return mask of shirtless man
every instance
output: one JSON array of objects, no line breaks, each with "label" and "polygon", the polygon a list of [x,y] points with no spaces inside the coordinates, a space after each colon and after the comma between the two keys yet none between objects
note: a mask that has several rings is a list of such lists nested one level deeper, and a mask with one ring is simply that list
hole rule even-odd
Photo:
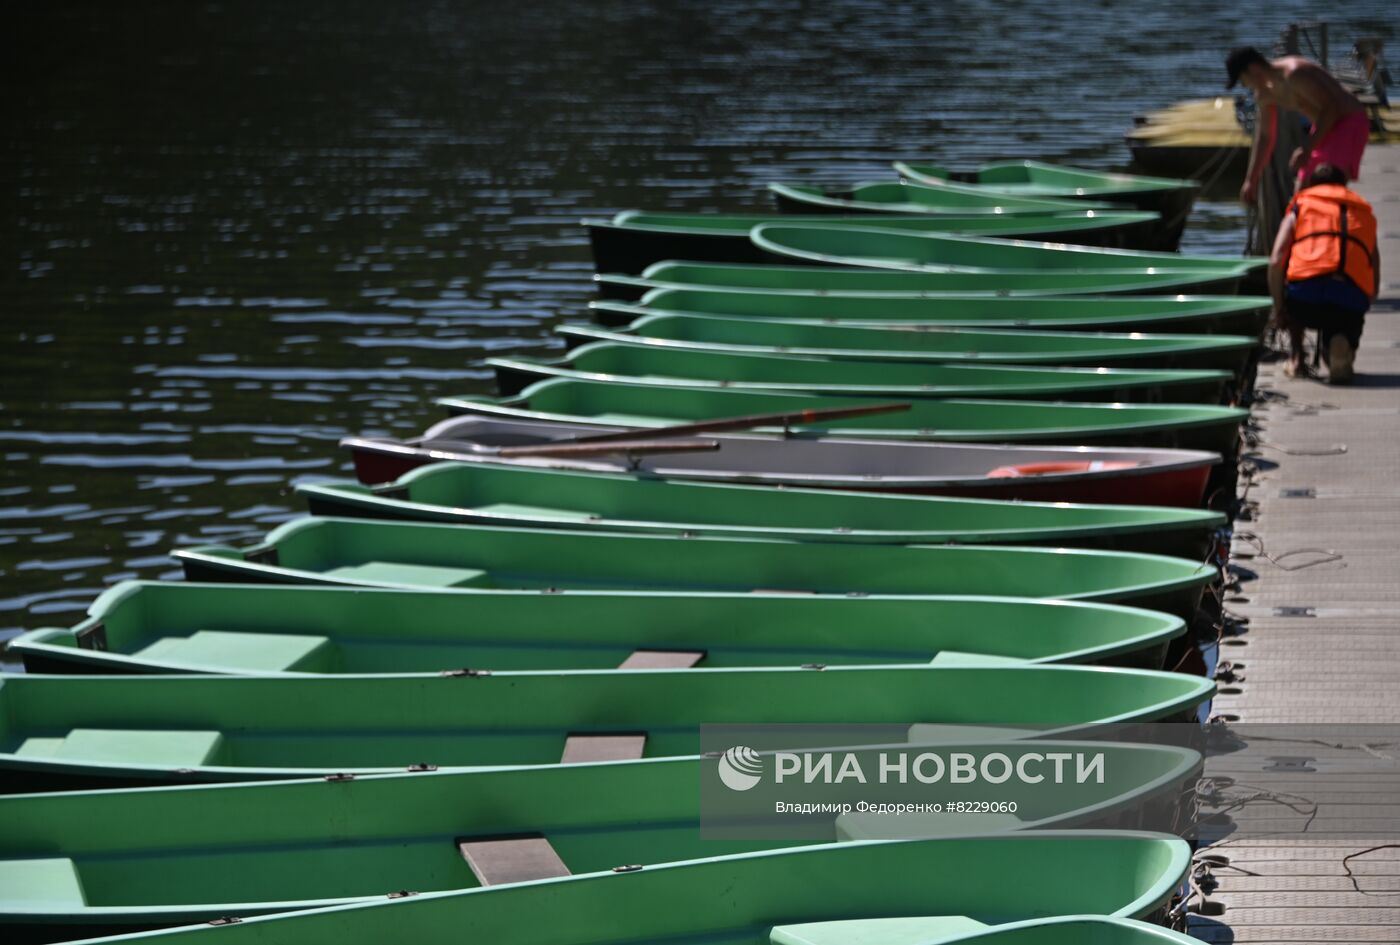
[{"label": "shirtless man", "polygon": [[1294,153],[1292,163],[1301,182],[1319,163],[1329,163],[1343,170],[1351,180],[1357,178],[1362,155],[1369,136],[1369,122],[1363,104],[1320,65],[1300,56],[1287,56],[1270,61],[1252,46],[1233,49],[1226,59],[1229,89],[1239,82],[1253,92],[1257,105],[1254,143],[1240,198],[1245,205],[1255,204],[1259,181],[1276,145],[1279,109],[1299,112],[1312,123],[1310,144]]}]

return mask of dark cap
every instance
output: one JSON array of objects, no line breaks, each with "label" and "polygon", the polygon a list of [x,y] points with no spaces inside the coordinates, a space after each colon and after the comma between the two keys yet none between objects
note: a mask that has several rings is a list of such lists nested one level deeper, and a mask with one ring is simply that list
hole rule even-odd
[{"label": "dark cap", "polygon": [[1243,73],[1253,64],[1269,65],[1269,60],[1253,46],[1247,47],[1236,47],[1229,52],[1225,60],[1228,80],[1225,87],[1229,89],[1234,87]]}]

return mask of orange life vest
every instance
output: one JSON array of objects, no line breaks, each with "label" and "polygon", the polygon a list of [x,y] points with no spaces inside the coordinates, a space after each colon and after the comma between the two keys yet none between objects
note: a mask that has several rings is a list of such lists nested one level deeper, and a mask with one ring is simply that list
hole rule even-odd
[{"label": "orange life vest", "polygon": [[1079,462],[1052,462],[1034,463],[999,467],[988,472],[986,478],[1018,478],[1042,475],[1094,473],[1137,467],[1139,463],[1132,461],[1083,461]]},{"label": "orange life vest", "polygon": [[1342,185],[1326,184],[1306,188],[1295,195],[1288,208],[1296,217],[1293,243],[1286,273],[1287,281],[1294,282],[1334,274],[1344,274],[1373,300],[1378,295],[1377,226],[1373,210],[1366,200]]}]

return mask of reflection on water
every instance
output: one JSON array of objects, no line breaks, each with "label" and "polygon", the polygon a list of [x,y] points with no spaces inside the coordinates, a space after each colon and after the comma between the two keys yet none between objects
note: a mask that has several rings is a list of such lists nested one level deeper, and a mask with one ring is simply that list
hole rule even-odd
[{"label": "reflection on water", "polygon": [[[1239,41],[1269,42],[1285,22],[1317,12],[1297,0],[1246,9],[1205,2],[1081,4],[1057,9],[1008,0],[957,7],[897,2],[548,2],[506,6],[436,2],[89,3],[33,5],[12,75],[22,75],[0,157],[0,180],[19,197],[16,268],[2,286],[3,419],[0,423],[0,637],[23,627],[70,622],[100,588],[120,578],[173,574],[165,550],[178,544],[245,540],[298,513],[289,483],[347,474],[335,441],[351,431],[410,433],[436,419],[432,397],[491,390],[481,356],[558,348],[548,326],[581,315],[592,271],[579,218],[629,207],[746,210],[766,207],[765,182],[890,179],[889,161],[925,158],[956,164],[1001,157],[1044,157],[1101,167],[1126,161],[1121,135],[1135,113],[1220,89],[1220,51]],[[1232,204],[1202,205],[1183,243],[1186,250],[1238,253],[1242,215]],[[1387,4],[1351,3],[1335,35],[1388,34]]]}]

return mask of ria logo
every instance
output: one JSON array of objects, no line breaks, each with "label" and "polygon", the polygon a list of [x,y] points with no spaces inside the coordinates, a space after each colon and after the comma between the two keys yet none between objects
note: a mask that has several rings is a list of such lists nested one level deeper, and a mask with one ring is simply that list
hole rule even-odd
[{"label": "ria logo", "polygon": [[762,759],[756,751],[746,746],[735,746],[724,752],[718,761],[718,771],[721,781],[730,789],[736,791],[746,791],[754,787],[761,780],[762,768]]}]

